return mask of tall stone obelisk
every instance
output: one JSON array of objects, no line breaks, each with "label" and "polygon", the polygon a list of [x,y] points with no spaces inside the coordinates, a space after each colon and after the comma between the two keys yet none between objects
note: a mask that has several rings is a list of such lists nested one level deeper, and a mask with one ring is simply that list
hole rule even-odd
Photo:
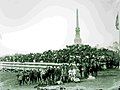
[{"label": "tall stone obelisk", "polygon": [[82,41],[80,37],[80,32],[79,23],[78,12],[78,8],[76,11],[76,27],[75,31],[76,31],[74,42],[76,44],[81,44]]}]

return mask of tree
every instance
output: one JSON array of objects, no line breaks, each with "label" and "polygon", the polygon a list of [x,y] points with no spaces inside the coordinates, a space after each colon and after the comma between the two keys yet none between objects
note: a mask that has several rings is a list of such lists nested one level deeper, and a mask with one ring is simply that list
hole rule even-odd
[{"label": "tree", "polygon": [[116,41],[112,43],[114,44],[111,46],[109,46],[109,49],[111,49],[117,52],[118,54],[120,51],[120,47],[118,42]]}]

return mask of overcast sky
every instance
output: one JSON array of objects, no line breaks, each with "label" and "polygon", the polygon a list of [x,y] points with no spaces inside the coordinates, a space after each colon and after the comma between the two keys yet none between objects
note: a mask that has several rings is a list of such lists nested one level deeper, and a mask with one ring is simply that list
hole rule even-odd
[{"label": "overcast sky", "polygon": [[117,12],[120,11],[120,1],[118,0],[0,0],[0,32],[1,36],[0,45],[0,55],[4,55],[16,53],[25,53],[36,52],[40,52],[51,49],[57,49],[65,47],[65,45],[69,45],[74,44],[76,15],[75,16],[77,7],[79,11],[79,19],[80,33],[83,45],[84,44],[88,44],[92,46],[96,46],[98,44],[102,47],[106,47],[111,45],[113,41],[118,41],[118,32],[115,27],[115,20]]}]

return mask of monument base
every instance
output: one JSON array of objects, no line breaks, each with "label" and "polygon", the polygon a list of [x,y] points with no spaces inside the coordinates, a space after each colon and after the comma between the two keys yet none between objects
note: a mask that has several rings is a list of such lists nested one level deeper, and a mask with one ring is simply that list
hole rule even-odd
[{"label": "monument base", "polygon": [[82,42],[80,38],[75,38],[74,41],[75,44],[81,44],[81,42]]}]

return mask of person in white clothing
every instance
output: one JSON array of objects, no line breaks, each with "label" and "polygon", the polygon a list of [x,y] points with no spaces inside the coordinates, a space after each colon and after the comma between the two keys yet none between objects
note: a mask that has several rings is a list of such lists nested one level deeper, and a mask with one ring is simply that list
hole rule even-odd
[{"label": "person in white clothing", "polygon": [[70,81],[71,81],[75,80],[72,78],[74,77],[73,73],[73,69],[72,68],[67,72],[69,73],[69,77]]}]

